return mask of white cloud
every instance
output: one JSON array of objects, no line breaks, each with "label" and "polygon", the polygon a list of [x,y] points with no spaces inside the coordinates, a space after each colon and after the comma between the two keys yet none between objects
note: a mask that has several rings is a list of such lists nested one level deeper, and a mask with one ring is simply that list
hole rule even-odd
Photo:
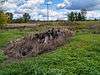
[{"label": "white cloud", "polygon": [[68,7],[72,4],[71,3],[70,0],[64,0],[64,2],[63,3],[59,3],[57,6],[57,8],[61,8],[61,9],[65,7],[65,6]]},{"label": "white cloud", "polygon": [[64,8],[66,5],[67,4],[61,3],[57,5],[57,8]]},{"label": "white cloud", "polygon": [[36,9],[40,6],[40,4],[44,3],[45,0],[8,0],[4,5],[3,3],[3,7],[2,5],[3,9],[7,10],[7,12],[12,12],[14,14],[14,18],[19,17],[17,18],[21,17],[24,13],[30,13],[28,14],[35,13],[39,13],[36,11],[40,9]]},{"label": "white cloud", "polygon": [[89,8],[87,9],[91,10],[100,10],[100,4],[97,5]]},{"label": "white cloud", "polygon": [[94,19],[95,18],[100,19],[100,11],[88,11],[87,14],[87,19]]},{"label": "white cloud", "polygon": [[44,3],[44,0],[28,0],[27,3],[30,4],[39,4]]},{"label": "white cloud", "polygon": [[17,8],[17,7],[16,3],[14,3],[6,2],[3,6],[4,8],[8,10]]},{"label": "white cloud", "polygon": [[[35,12],[30,14],[32,17],[30,18],[34,19],[38,20],[36,19],[44,20],[42,19],[47,20],[47,9],[41,9],[43,10],[37,9],[32,11]],[[62,19],[63,18],[64,20],[64,14],[62,12],[58,12],[53,10],[48,10],[49,12],[49,20],[53,20]]]},{"label": "white cloud", "polygon": [[[29,13],[30,14],[32,19],[39,19],[44,20],[42,19],[46,20],[47,18],[47,11],[46,7],[42,7],[41,4],[42,4],[46,1],[44,0],[8,0],[8,2],[7,2],[3,5],[4,9],[5,9],[9,12],[12,12],[14,14],[14,18],[18,18],[23,16],[22,15],[25,13]],[[52,18],[53,20],[60,19],[64,19],[68,16],[66,15],[72,11],[79,11],[79,9],[84,8],[88,8],[89,10],[93,10],[97,9],[100,10],[100,0],[93,0],[95,1],[91,0],[62,0],[64,1],[58,4],[54,4],[58,6],[56,7],[61,9],[61,11],[57,9],[56,9],[55,5],[53,9],[49,9],[49,17],[50,21]],[[94,18],[92,17],[97,18],[99,17],[100,19],[100,12],[96,11],[88,11],[87,16],[89,18]],[[47,0],[51,3],[49,4],[53,4],[52,0]],[[62,9],[65,8],[67,9]],[[1,4],[0,6],[1,8]]]},{"label": "white cloud", "polygon": [[23,16],[22,14],[14,14],[13,18],[15,18],[13,19],[19,18]]}]

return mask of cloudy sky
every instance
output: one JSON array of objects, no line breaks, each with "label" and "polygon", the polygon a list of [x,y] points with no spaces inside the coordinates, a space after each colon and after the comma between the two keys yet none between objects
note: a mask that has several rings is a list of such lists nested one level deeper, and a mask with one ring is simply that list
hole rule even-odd
[{"label": "cloudy sky", "polygon": [[49,18],[50,20],[63,19],[67,19],[67,16],[66,15],[72,11],[79,11],[81,9],[86,9],[88,10],[87,14],[87,18],[100,18],[100,0],[12,0],[8,0],[2,7],[6,10],[8,11],[6,12],[10,12],[14,14],[14,18],[16,18],[23,17],[21,16],[25,13],[29,13],[31,17],[31,19],[35,19],[36,20],[40,19],[42,20],[46,20],[47,12],[46,6],[47,2],[48,1],[49,7]]}]

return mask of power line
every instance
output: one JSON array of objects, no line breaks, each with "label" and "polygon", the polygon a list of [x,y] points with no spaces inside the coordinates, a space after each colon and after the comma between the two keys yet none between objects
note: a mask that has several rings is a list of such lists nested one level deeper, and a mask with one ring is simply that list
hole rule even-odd
[{"label": "power line", "polygon": [[47,22],[49,19],[49,4],[47,2]]},{"label": "power line", "polygon": [[47,21],[49,21],[49,6],[52,4],[52,0],[46,0],[47,12]]}]

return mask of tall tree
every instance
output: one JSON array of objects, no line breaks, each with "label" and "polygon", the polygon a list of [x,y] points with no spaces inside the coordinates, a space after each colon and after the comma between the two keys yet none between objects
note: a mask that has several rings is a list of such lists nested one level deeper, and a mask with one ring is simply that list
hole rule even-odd
[{"label": "tall tree", "polygon": [[71,21],[85,21],[86,19],[86,10],[81,10],[81,12],[72,12],[68,14],[68,20]]},{"label": "tall tree", "polygon": [[30,18],[30,15],[27,13],[26,12],[23,16],[24,21],[25,23],[29,22]]},{"label": "tall tree", "polygon": [[0,28],[3,27],[6,23],[7,25],[8,20],[8,16],[3,12],[0,12]]},{"label": "tall tree", "polygon": [[87,10],[86,9],[82,9],[81,11],[82,21],[85,21],[86,19]]},{"label": "tall tree", "polygon": [[70,21],[74,21],[74,12],[72,12],[68,14],[68,20]]},{"label": "tall tree", "polygon": [[9,22],[10,23],[12,23],[13,15],[12,13],[7,12],[6,15],[8,16]]},{"label": "tall tree", "polygon": [[75,21],[78,21],[78,13],[76,11],[74,14]]},{"label": "tall tree", "polygon": [[82,16],[80,12],[78,14],[78,21],[81,21],[82,20]]}]

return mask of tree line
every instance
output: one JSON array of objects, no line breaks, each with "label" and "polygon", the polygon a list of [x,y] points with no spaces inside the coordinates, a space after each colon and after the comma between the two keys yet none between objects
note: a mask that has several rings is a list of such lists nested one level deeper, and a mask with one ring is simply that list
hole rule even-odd
[{"label": "tree line", "polygon": [[0,11],[0,28],[5,27],[3,26],[9,23],[28,23],[30,20],[30,15],[27,13],[23,14],[23,17],[15,19],[13,19],[13,14],[12,13]]},{"label": "tree line", "polygon": [[6,12],[0,11],[0,24],[7,23],[19,22],[26,23],[30,20],[30,15],[28,13],[24,13],[23,16],[23,17],[15,19],[13,19],[13,14],[9,12]]},{"label": "tree line", "polygon": [[11,20],[14,22],[12,23],[26,23],[30,22],[30,17],[29,13],[25,13],[24,12],[23,17]]},{"label": "tree line", "polygon": [[[13,14],[9,12],[6,12],[2,10],[0,10],[0,26],[1,28],[4,24],[11,23],[29,23],[27,22],[31,23],[32,21],[30,18],[32,17],[28,14],[30,13],[24,13],[22,17],[15,19],[13,19]],[[72,12],[74,11],[70,12],[67,16],[68,17],[68,21],[72,21],[70,22],[77,21],[86,21],[86,17],[87,11],[84,9],[83,9],[79,12]],[[96,19],[95,20],[96,22]]]},{"label": "tree line", "polygon": [[13,15],[11,14],[13,13],[5,13],[2,11],[0,11],[0,28],[2,28],[5,24],[10,23],[11,23]]},{"label": "tree line", "polygon": [[84,9],[83,9],[79,12],[73,12],[72,10],[72,12],[68,14],[68,21],[85,21],[86,19],[86,15],[87,11]]}]

